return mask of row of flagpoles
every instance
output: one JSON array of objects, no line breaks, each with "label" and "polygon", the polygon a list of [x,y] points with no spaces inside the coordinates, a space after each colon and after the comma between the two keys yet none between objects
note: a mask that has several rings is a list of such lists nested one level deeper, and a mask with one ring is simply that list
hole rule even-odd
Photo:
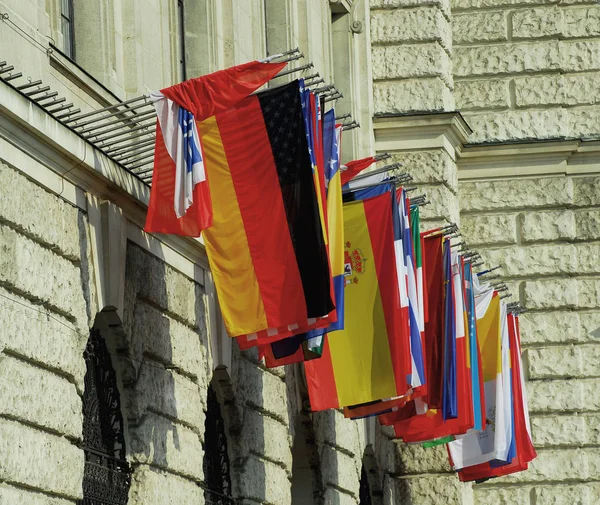
[{"label": "row of flagpoles", "polygon": [[449,457],[461,480],[481,480],[524,469],[535,455],[531,440],[521,360],[518,316],[521,306],[506,303],[506,285],[493,282],[492,269],[477,273],[481,256],[450,240],[460,234],[455,224],[421,232],[420,207],[427,203],[425,195],[411,197],[410,175],[400,172],[398,163],[363,172],[389,157],[388,153],[341,164],[343,130],[347,129],[325,104],[338,94],[331,87],[311,88],[321,83],[318,74],[256,93],[257,89],[277,75],[286,75],[284,54],[203,76],[151,94],[157,115],[153,179],[146,231],[197,236],[202,233],[226,329],[244,350],[256,346],[268,367],[303,362],[312,411],[343,408],[347,418],[377,416],[381,424],[393,426],[396,436],[410,443],[447,444]]}]

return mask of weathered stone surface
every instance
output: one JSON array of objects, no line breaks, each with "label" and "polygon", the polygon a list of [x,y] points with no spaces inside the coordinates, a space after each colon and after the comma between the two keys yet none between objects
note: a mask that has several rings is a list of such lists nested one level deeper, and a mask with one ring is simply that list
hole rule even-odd
[{"label": "weathered stone surface", "polygon": [[128,452],[134,462],[151,465],[199,481],[203,480],[203,470],[201,462],[203,455],[202,441],[199,434],[184,426],[161,416],[151,413],[147,413],[138,425],[130,426],[129,431],[130,446]]},{"label": "weathered stone surface", "polygon": [[[581,328],[580,314],[576,312],[563,311],[565,312],[547,312],[539,313],[533,312],[522,314],[519,318],[522,342],[523,346],[546,343],[568,343],[584,341],[588,338]],[[597,321],[600,328],[600,315]]]},{"label": "weathered stone surface", "polygon": [[576,228],[576,238],[584,240],[595,240],[600,239],[600,210],[591,210],[587,211],[579,211],[574,213],[574,216]]},{"label": "weathered stone surface", "polygon": [[23,421],[38,425],[74,439],[80,439],[82,435],[82,403],[74,385],[63,378],[53,373],[6,355],[0,355],[0,413]]},{"label": "weathered stone surface", "polygon": [[518,43],[512,43],[501,45],[490,45],[454,48],[454,75],[460,77],[479,75],[491,75],[560,70],[567,72],[574,71],[598,70],[600,66],[600,42],[592,41],[545,41],[528,44]]},{"label": "weathered stone surface", "polygon": [[206,379],[207,346],[204,340],[205,336],[154,308],[140,300],[135,305],[133,326],[131,340],[135,355],[141,356],[144,352],[157,358],[164,363],[176,366],[185,372],[196,376],[201,383]]},{"label": "weathered stone surface", "polygon": [[595,449],[561,449],[557,450],[539,450],[537,458],[530,463],[529,470],[506,478],[508,480],[522,482],[550,481],[579,480],[597,479],[600,474],[600,453]]},{"label": "weathered stone surface", "polygon": [[462,237],[463,237],[469,245],[510,244],[515,244],[517,239],[516,214],[484,214],[478,215],[469,214],[461,216],[461,229]]},{"label": "weathered stone surface", "polygon": [[479,42],[490,42],[503,41],[507,40],[507,13],[499,11],[491,12],[487,11],[485,12],[471,12],[467,14],[456,14],[452,16],[452,35],[454,44],[467,44]]},{"label": "weathered stone surface", "polygon": [[563,30],[563,11],[557,8],[545,9],[541,8],[537,9],[518,10],[512,13],[512,36],[516,39],[538,39],[560,35]]},{"label": "weathered stone surface", "polygon": [[[67,314],[76,320],[78,324],[83,325],[87,322],[84,298],[81,283],[80,269],[70,261],[57,255],[30,239],[5,226],[0,225],[0,283],[6,283],[14,289],[55,308],[63,314]],[[77,327],[80,331],[83,326]]]},{"label": "weathered stone surface", "polygon": [[498,7],[518,5],[529,5],[550,4],[557,3],[559,0],[456,0],[452,2],[452,11],[456,10],[459,11],[469,9],[479,9],[485,7]]},{"label": "weathered stone surface", "polygon": [[374,114],[416,112],[418,111],[449,110],[454,109],[452,93],[447,84],[440,77],[430,77],[432,78],[410,79],[387,82],[377,82],[373,83]]},{"label": "weathered stone surface", "polygon": [[521,237],[524,242],[549,241],[560,240],[572,240],[576,236],[574,215],[572,211],[566,210],[565,211],[543,212],[528,212],[523,214],[521,224]]},{"label": "weathered stone surface", "polygon": [[580,345],[576,347],[571,346],[567,347],[551,347],[536,349],[530,349],[527,351],[528,355],[530,378],[537,379],[567,377],[596,377],[600,376],[600,345]]},{"label": "weathered stone surface", "polygon": [[583,312],[579,314],[580,322],[580,328],[582,339],[596,341],[600,342],[600,313],[596,312]]},{"label": "weathered stone surface", "polygon": [[315,436],[327,444],[334,446],[348,452],[348,453],[358,455],[362,448],[359,445],[360,436],[359,434],[360,424],[355,421],[345,418],[343,414],[336,410],[327,410],[329,411],[318,412],[313,414],[313,422],[315,430]]},{"label": "weathered stone surface", "polygon": [[143,465],[134,470],[131,486],[129,493],[129,503],[132,505],[144,505],[148,504],[159,505],[171,505],[176,502],[179,505],[196,505],[204,502],[203,491],[196,482],[156,469]]},{"label": "weathered stone surface", "polygon": [[3,456],[0,460],[0,480],[17,484],[33,489],[37,489],[50,493],[54,493],[77,499],[81,497],[84,462],[84,452],[65,439],[22,425],[17,422],[0,419],[0,452]]},{"label": "weathered stone surface", "polygon": [[456,192],[458,188],[458,173],[455,162],[445,150],[440,149],[438,150],[428,150],[409,152],[391,153],[391,158],[390,163],[399,162],[403,164],[405,170],[409,172],[416,184],[432,184],[441,183],[449,187],[452,191]]},{"label": "weathered stone surface", "polygon": [[600,177],[575,177],[573,180],[573,204],[576,206],[596,206],[600,205]]},{"label": "weathered stone surface", "polygon": [[579,266],[578,270],[580,274],[591,274],[600,272],[600,244],[596,243],[578,243],[577,248],[578,262]]},{"label": "weathered stone surface", "polygon": [[556,505],[595,505],[598,501],[598,486],[593,484],[588,484],[580,483],[576,485],[569,485],[537,486],[534,488],[536,503]]},{"label": "weathered stone surface", "polygon": [[[79,260],[80,256],[79,230],[78,223],[78,210],[53,194],[45,190],[14,169],[0,162],[0,188],[19,188],[19,191],[5,190],[0,201],[0,221],[6,221],[39,243],[74,261]],[[28,194],[27,200],[22,198],[22,194]],[[39,218],[44,215],[44,219]]]},{"label": "weathered stone surface", "polygon": [[17,295],[0,288],[0,347],[8,349],[17,354],[33,361],[58,370],[73,379],[81,393],[83,389],[83,380],[85,373],[85,363],[82,358],[87,338],[67,328],[74,326],[68,320],[56,314],[49,318],[43,311],[39,313],[40,307]]},{"label": "weathered stone surface", "polygon": [[419,444],[406,444],[401,442],[396,444],[396,465],[395,472],[401,475],[450,472],[451,470],[448,459],[448,454],[445,445],[429,448],[424,448]]},{"label": "weathered stone surface", "polygon": [[501,109],[510,107],[509,84],[509,80],[493,79],[491,80],[455,81],[455,97],[457,109],[462,110],[491,109]]},{"label": "weathered stone surface", "polygon": [[371,16],[371,40],[373,44],[382,43],[432,42],[438,40],[448,51],[452,46],[450,24],[439,8],[425,5],[410,9],[402,9],[382,11],[372,11]]},{"label": "weathered stone surface", "polygon": [[526,77],[514,79],[516,104],[521,107],[547,105],[559,105],[564,104],[568,105],[595,104],[599,102],[600,84],[594,74],[573,74],[569,75],[559,75]]},{"label": "weathered stone surface", "polygon": [[408,503],[434,505],[458,505],[472,503],[472,488],[460,482],[455,475],[442,476],[418,477],[394,479],[394,487],[395,501],[391,503]]},{"label": "weathered stone surface", "polygon": [[355,459],[346,454],[325,445],[322,453],[321,460],[323,476],[323,481],[326,486],[331,485],[345,490],[357,496],[359,491],[360,469],[360,463]]},{"label": "weathered stone surface", "polygon": [[130,243],[127,249],[127,257],[126,272],[127,282],[131,284],[135,292],[143,299],[179,318],[191,327],[196,328],[205,326],[202,291],[202,287],[157,258]]},{"label": "weathered stone surface", "polygon": [[419,194],[425,194],[427,198],[431,203],[430,204],[420,208],[420,215],[422,219],[445,219],[451,222],[458,223],[460,218],[459,213],[457,196],[445,185],[433,185],[421,184],[419,187]]},{"label": "weathered stone surface", "polygon": [[573,202],[573,182],[571,178],[551,177],[535,179],[518,179],[498,181],[472,182],[461,182],[459,186],[461,206],[461,211],[465,212],[504,209],[511,209],[520,210],[524,207],[532,208],[568,205]]},{"label": "weathered stone surface", "polygon": [[600,417],[596,414],[587,414],[583,415],[538,416],[532,416],[531,421],[534,446],[540,447],[567,446],[583,446],[597,443],[598,439],[598,426],[600,426]]},{"label": "weathered stone surface", "polygon": [[29,490],[15,487],[5,484],[0,484],[0,505],[15,505],[19,504],[36,505],[72,505],[73,501],[65,499],[52,497],[47,495]]},{"label": "weathered stone surface", "polygon": [[[525,303],[528,308],[537,309],[562,308],[576,308],[579,304],[579,288],[577,279],[555,279],[532,281],[526,281],[524,284]],[[574,320],[573,327],[577,324]]]},{"label": "weathered stone surface", "polygon": [[333,488],[327,488],[325,491],[325,504],[348,505],[357,505],[358,502],[356,498],[346,493]]},{"label": "weathered stone surface", "polygon": [[535,275],[560,274],[572,274],[578,272],[579,265],[575,246],[571,244],[558,244],[554,245],[539,245],[527,247],[510,246],[498,249],[485,249],[479,250],[488,265],[504,265],[503,274],[512,277],[525,277]]},{"label": "weathered stone surface", "polygon": [[159,367],[142,364],[139,369],[137,381],[125,390],[121,400],[125,402],[127,413],[135,422],[139,422],[149,409],[172,419],[177,419],[201,433],[204,429],[204,420],[201,414],[204,400],[204,396],[196,383],[181,375]]},{"label": "weathered stone surface", "polygon": [[380,47],[376,46],[372,48],[373,60],[373,79],[380,80],[399,78],[432,77],[439,77],[449,84],[451,79],[450,58],[439,43],[426,43],[424,44],[412,45],[408,44],[399,46]]},{"label": "weathered stone surface", "polygon": [[596,411],[600,406],[600,380],[596,379],[572,379],[570,380],[556,380],[534,381],[528,382],[527,385],[530,412],[569,412]]},{"label": "weathered stone surface", "polygon": [[585,6],[587,7],[566,9],[563,10],[564,19],[562,32],[565,37],[596,37],[600,35],[600,8],[597,6]]},{"label": "weathered stone surface", "polygon": [[371,10],[382,9],[390,9],[410,7],[416,6],[433,5],[437,6],[446,12],[450,13],[450,4],[449,0],[370,0],[369,4]]},{"label": "weathered stone surface", "polygon": [[266,461],[250,456],[244,461],[243,466],[239,469],[243,471],[241,478],[236,479],[239,489],[234,491],[234,495],[251,499],[258,502],[266,502],[274,504],[285,503],[290,503],[291,497],[291,488],[286,471],[281,467]]},{"label": "weathered stone surface", "polygon": [[282,465],[290,472],[292,467],[291,438],[287,427],[280,422],[250,409],[244,410],[244,418],[242,426],[242,431],[240,439],[244,447],[238,448],[242,454],[248,454],[261,455],[267,459]]},{"label": "weathered stone surface", "polygon": [[530,505],[530,501],[531,488],[525,487],[511,487],[503,488],[480,486],[474,486],[473,491],[476,505]]}]

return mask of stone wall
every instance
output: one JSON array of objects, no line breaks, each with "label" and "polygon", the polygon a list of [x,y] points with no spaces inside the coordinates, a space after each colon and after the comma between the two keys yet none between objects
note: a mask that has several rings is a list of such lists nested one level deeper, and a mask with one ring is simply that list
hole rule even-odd
[{"label": "stone wall", "polygon": [[593,505],[600,501],[599,443],[600,377],[600,214],[600,179],[596,176],[562,176],[549,177],[462,181],[459,185],[463,237],[486,258],[486,265],[503,265],[499,271],[511,289],[513,300],[519,301],[530,310],[520,317],[533,437],[539,455],[526,472],[474,487],[477,505],[513,504],[532,505],[543,503]]},{"label": "stone wall", "polygon": [[456,108],[464,112],[474,132],[470,142],[503,141],[513,139],[581,138],[597,136],[600,132],[600,115],[597,71],[600,67],[600,6],[592,0],[545,1],[541,0],[452,0],[453,71],[455,87]]}]

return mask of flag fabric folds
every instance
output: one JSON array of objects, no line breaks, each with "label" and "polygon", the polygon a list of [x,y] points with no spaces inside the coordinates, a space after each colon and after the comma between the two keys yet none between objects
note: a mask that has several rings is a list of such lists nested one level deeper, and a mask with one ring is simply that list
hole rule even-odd
[{"label": "flag fabric folds", "polygon": [[210,227],[212,223],[212,209],[200,139],[198,134],[197,123],[231,107],[245,98],[277,74],[287,64],[283,63],[263,63],[254,61],[184,82],[151,94],[150,98],[154,104],[158,117],[156,132],[154,166],[149,207],[144,231],[156,233],[166,233],[199,237],[203,229]]}]

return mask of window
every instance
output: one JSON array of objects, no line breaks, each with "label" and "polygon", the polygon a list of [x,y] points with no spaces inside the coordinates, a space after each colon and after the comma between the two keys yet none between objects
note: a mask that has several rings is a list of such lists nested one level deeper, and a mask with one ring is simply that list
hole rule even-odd
[{"label": "window", "polygon": [[86,365],[85,386],[83,401],[83,446],[85,457],[83,484],[83,500],[78,501],[78,505],[126,505],[131,481],[131,471],[126,459],[123,419],[120,408],[120,398],[117,386],[116,374],[105,342],[99,331],[95,329],[91,331],[84,355]]},{"label": "window", "polygon": [[222,416],[220,407],[215,390],[210,385],[207,394],[207,410],[205,423],[203,468],[204,476],[204,496],[206,505],[233,505],[232,490],[230,474],[230,468],[224,420]]},{"label": "window", "polygon": [[74,26],[73,19],[73,0],[61,0],[61,28],[63,39],[63,52],[70,58],[74,60],[75,58]]},{"label": "window", "polygon": [[178,0],[178,28],[179,60],[180,78],[182,82],[187,79],[186,74],[185,47],[185,21],[184,0]]}]

